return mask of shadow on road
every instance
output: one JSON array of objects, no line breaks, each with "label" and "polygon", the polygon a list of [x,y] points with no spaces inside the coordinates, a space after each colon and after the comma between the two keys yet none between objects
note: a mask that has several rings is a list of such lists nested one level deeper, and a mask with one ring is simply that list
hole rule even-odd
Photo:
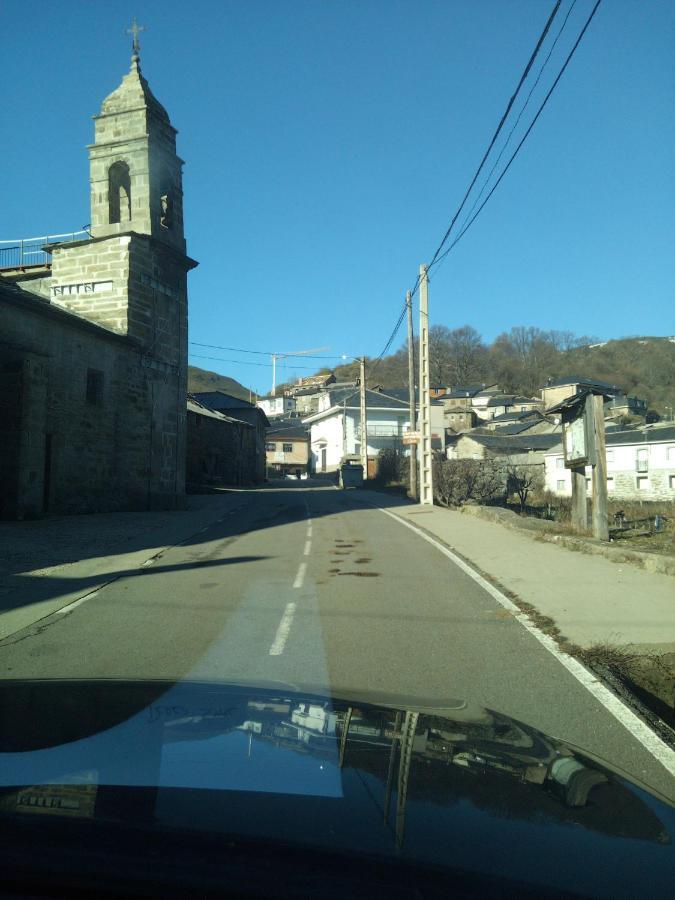
[{"label": "shadow on road", "polygon": [[[306,519],[309,504],[313,520],[371,507],[359,490],[338,491],[325,478],[304,481],[278,480],[259,487],[190,498],[192,508],[186,511],[93,514],[46,519],[30,522],[0,522],[0,615],[19,608],[77,592],[81,595],[119,578],[142,576],[155,573],[221,566],[258,561],[270,556],[223,556],[223,552],[245,534],[266,529],[277,529]],[[125,566],[123,558],[128,554],[175,546],[198,548],[206,542],[217,542],[218,560],[198,559],[175,566],[157,564],[142,568],[138,562]],[[409,504],[405,498],[378,493],[378,505],[386,508]],[[76,564],[89,562],[86,575],[78,574]],[[96,571],[96,559],[101,559],[102,569]],[[116,556],[121,556],[119,568],[113,563]]]}]

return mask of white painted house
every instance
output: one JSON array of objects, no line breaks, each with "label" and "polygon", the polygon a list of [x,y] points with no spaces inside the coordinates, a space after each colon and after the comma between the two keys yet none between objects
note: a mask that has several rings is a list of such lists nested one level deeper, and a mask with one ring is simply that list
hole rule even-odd
[{"label": "white painted house", "polygon": [[283,395],[281,396],[267,396],[259,399],[256,404],[259,408],[263,410],[268,418],[287,415],[296,409],[296,401],[294,397]]},{"label": "white painted house", "polygon": [[[606,435],[607,485],[610,498],[641,500],[675,500],[675,426],[669,423],[659,423],[617,431],[608,431]],[[571,471],[564,466],[562,443],[552,447],[545,457],[545,472],[546,488],[553,493],[562,496],[571,496]],[[591,467],[586,467],[587,484],[591,484]]]},{"label": "white painted house", "polygon": [[[318,473],[336,471],[343,457],[361,453],[360,393],[358,389],[349,388],[335,391],[329,390],[319,399],[319,412],[303,419],[303,424],[310,425],[310,444],[313,462],[313,470]],[[409,427],[409,414],[408,403],[376,391],[366,390],[367,418],[367,444],[368,456],[375,458],[382,448],[402,448],[402,435]]]}]

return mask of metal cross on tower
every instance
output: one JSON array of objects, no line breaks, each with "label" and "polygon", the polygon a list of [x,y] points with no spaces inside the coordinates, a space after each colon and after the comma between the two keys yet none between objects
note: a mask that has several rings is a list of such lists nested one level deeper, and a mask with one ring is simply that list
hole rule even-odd
[{"label": "metal cross on tower", "polygon": [[135,17],[133,17],[131,27],[126,30],[126,34],[133,34],[133,40],[132,47],[134,56],[138,56],[140,52],[140,44],[138,38],[139,33],[145,30],[144,26],[140,26],[138,25]]}]

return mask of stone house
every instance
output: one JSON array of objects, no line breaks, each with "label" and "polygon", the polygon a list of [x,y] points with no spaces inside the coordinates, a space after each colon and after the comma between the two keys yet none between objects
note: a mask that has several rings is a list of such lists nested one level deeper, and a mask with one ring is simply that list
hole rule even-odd
[{"label": "stone house", "polygon": [[618,396],[623,394],[622,390],[615,385],[595,379],[577,375],[570,375],[555,379],[549,378],[546,384],[541,390],[542,402],[545,410],[550,408],[570,397],[589,389],[600,391],[608,397]]},{"label": "stone house", "polygon": [[187,339],[187,272],[197,264],[187,256],[183,229],[182,160],[176,155],[175,130],[142,74],[136,51],[128,75],[104,101],[95,121],[95,142],[90,146],[91,230],[86,239],[52,244],[0,271],[0,462],[3,475],[0,486],[0,516],[24,518],[45,514],[176,507],[184,504],[185,482]]},{"label": "stone house", "polygon": [[216,390],[217,391],[196,392],[192,395],[193,399],[206,408],[220,412],[232,418],[247,422],[254,427],[255,439],[253,452],[254,456],[253,465],[253,483],[260,483],[264,481],[266,476],[266,455],[265,451],[266,431],[269,426],[269,422],[263,410],[253,404],[232,395]]},{"label": "stone house", "polygon": [[493,384],[487,385],[483,383],[455,386],[443,396],[443,400],[446,410],[454,408],[463,408],[472,407],[472,402],[473,398],[483,391],[487,391],[489,396],[498,392],[498,384]]},{"label": "stone house", "polygon": [[525,431],[532,433],[545,433],[555,431],[559,423],[559,418],[547,417],[538,409],[520,412],[508,412],[495,417],[481,424],[484,429],[501,434],[518,434]]},{"label": "stone house", "polygon": [[245,485],[256,482],[255,426],[251,424],[206,408],[191,397],[187,399],[187,429],[186,482],[189,490],[206,485]]},{"label": "stone house", "polygon": [[474,428],[477,423],[477,417],[475,411],[470,407],[453,406],[445,410],[444,416],[445,426],[451,433],[460,433],[468,431]]},{"label": "stone house", "polygon": [[529,431],[523,434],[505,435],[499,433],[479,433],[475,431],[457,436],[448,447],[446,453],[447,459],[474,459],[479,460],[496,458],[519,465],[535,465],[543,467],[546,452],[560,442],[561,435],[559,427],[557,432],[545,434],[530,434]]},{"label": "stone house", "polygon": [[[670,422],[617,430],[606,430],[606,456],[608,496],[624,500],[663,500],[671,502],[675,500],[675,426]],[[562,443],[558,443],[545,454],[545,476],[547,489],[558,496],[571,496],[571,471],[564,466]],[[591,484],[591,466],[586,468],[587,485]]]}]

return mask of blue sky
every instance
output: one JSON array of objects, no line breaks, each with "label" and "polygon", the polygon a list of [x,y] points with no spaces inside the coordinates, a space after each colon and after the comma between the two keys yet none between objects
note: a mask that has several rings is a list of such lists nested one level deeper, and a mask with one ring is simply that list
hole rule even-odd
[{"label": "blue sky", "polygon": [[[179,153],[186,161],[184,180],[187,250],[201,265],[190,276],[190,340],[275,353],[328,346],[330,356],[380,353],[421,263],[429,259],[458,205],[545,22],[554,0],[265,0],[162,2],[39,2],[36,6],[5,0],[2,11],[3,132],[0,174],[0,240],[69,231],[89,222],[87,154],[93,131],[91,117],[128,69],[130,40],[124,33],[134,14],[147,30],[141,37],[142,70],[179,131]],[[672,148],[674,141],[672,48],[675,36],[675,4],[670,0],[604,0],[581,45],[520,155],[472,229],[436,272],[430,288],[431,323],[475,326],[487,341],[516,324],[571,330],[607,339],[630,334],[675,333]],[[269,387],[270,368],[197,358],[202,354],[267,364],[266,358],[191,346],[191,360],[263,391]],[[578,0],[559,43],[566,55],[594,3]],[[565,56],[555,52],[540,84],[546,90]],[[313,362],[300,360],[279,374],[300,377]],[[544,93],[538,89],[523,122]]]}]

